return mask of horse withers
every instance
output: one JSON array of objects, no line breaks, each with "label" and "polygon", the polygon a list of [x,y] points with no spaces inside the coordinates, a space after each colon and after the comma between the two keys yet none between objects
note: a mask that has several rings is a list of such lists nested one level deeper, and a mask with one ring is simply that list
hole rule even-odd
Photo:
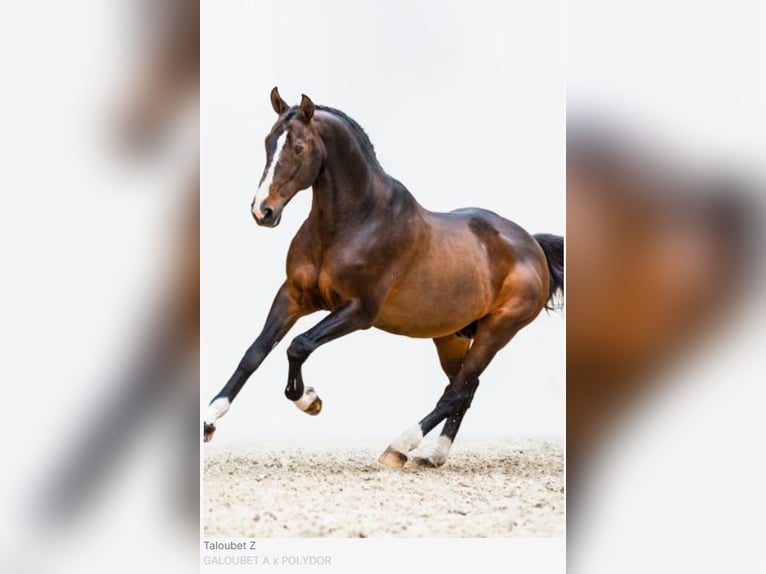
[{"label": "horse withers", "polygon": [[444,463],[484,371],[497,352],[564,290],[563,237],[529,234],[518,225],[484,209],[468,208],[442,214],[425,210],[401,183],[387,174],[377,160],[373,146],[362,128],[342,111],[314,104],[305,94],[299,106],[288,106],[274,87],[270,100],[278,118],[265,140],[267,156],[265,169],[252,205],[252,214],[259,226],[276,227],[287,204],[299,191],[312,187],[312,210],[292,241],[287,256],[287,278],[276,295],[262,331],[241,360],[233,375],[211,402],[203,420],[204,441],[212,439],[216,422],[226,411],[252,373],[300,317],[323,309],[331,312],[315,326],[292,341],[287,351],[289,370],[285,395],[302,411],[316,416],[323,406],[314,388],[305,386],[300,368],[313,351],[322,345],[352,332],[372,327],[403,336],[433,339],[449,383],[433,410],[392,442],[379,459],[384,464],[401,468],[425,435],[446,419],[434,451],[411,461],[414,466],[440,466]]}]

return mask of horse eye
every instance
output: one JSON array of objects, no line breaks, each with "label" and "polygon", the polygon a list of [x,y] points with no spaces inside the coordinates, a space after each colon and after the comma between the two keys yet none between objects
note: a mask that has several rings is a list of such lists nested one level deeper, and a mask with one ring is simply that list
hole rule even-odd
[{"label": "horse eye", "polygon": [[294,151],[296,155],[300,155],[303,151],[303,145],[299,145],[301,144],[294,146]]}]

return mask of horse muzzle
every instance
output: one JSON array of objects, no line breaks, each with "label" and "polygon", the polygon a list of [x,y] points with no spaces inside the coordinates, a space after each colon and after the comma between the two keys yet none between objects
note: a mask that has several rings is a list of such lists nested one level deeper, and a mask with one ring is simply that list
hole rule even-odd
[{"label": "horse muzzle", "polygon": [[272,228],[277,226],[281,220],[281,210],[276,210],[266,206],[261,206],[259,209],[253,208],[251,212],[257,224],[260,226]]}]

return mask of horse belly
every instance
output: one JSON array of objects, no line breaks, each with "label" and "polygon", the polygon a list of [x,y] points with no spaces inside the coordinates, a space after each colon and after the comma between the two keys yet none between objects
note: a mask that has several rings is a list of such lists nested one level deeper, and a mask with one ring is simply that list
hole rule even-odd
[{"label": "horse belly", "polygon": [[483,316],[487,313],[488,300],[482,285],[474,284],[467,288],[460,281],[450,285],[418,285],[405,289],[395,289],[385,301],[372,326],[391,333],[413,337],[431,338],[444,336],[455,333]]}]

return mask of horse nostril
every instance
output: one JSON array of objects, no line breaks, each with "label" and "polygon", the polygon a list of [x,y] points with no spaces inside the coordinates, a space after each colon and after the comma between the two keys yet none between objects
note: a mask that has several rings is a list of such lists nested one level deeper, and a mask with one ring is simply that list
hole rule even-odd
[{"label": "horse nostril", "polygon": [[264,221],[271,221],[273,218],[274,213],[272,209],[268,207],[263,207],[262,210],[262,217]]}]

